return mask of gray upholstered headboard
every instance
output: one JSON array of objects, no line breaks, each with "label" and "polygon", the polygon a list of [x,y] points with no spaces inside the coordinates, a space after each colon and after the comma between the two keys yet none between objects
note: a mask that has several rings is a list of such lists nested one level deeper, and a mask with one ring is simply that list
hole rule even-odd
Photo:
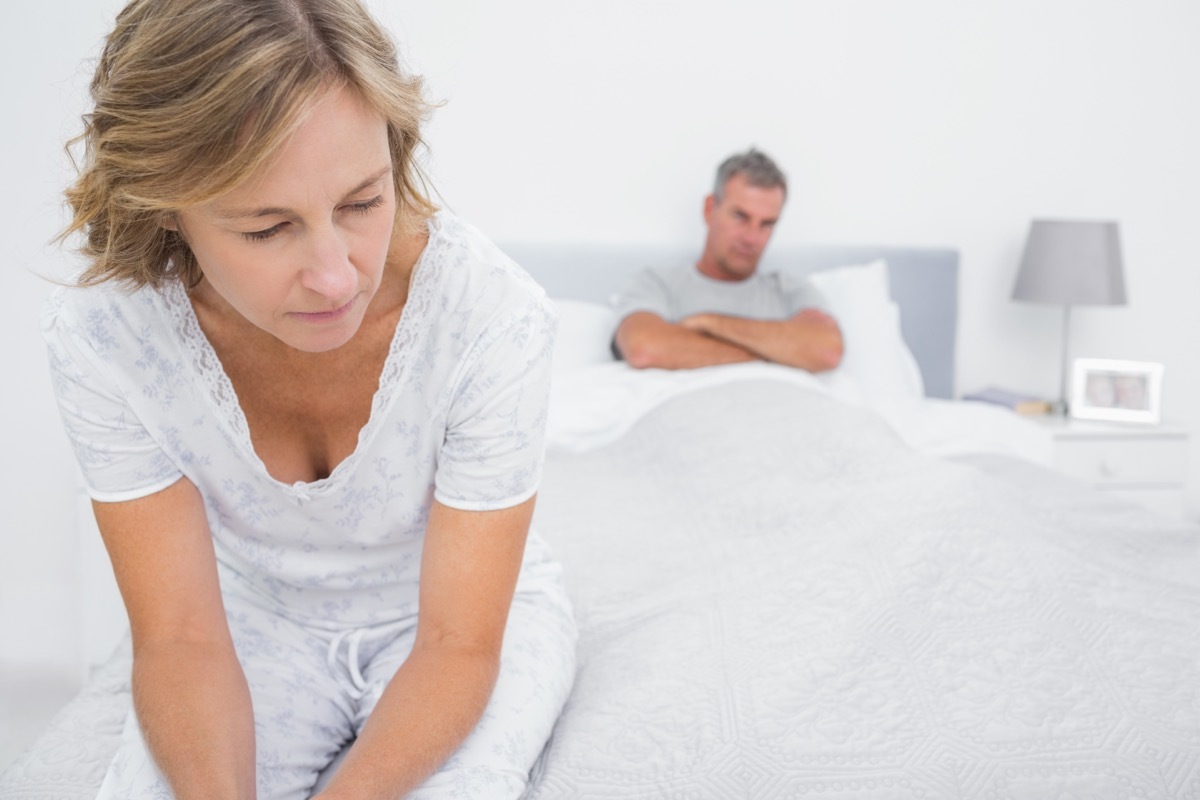
[{"label": "gray upholstered headboard", "polygon": [[[760,269],[802,273],[852,264],[864,264],[880,258],[888,262],[892,297],[900,308],[902,332],[921,369],[928,397],[950,398],[954,397],[958,283],[958,253],[953,249],[857,246],[794,246],[776,245],[769,248]],[[513,243],[501,248],[543,285],[551,297],[607,303],[639,270],[649,266],[695,262],[698,253],[693,249],[662,245]]]}]

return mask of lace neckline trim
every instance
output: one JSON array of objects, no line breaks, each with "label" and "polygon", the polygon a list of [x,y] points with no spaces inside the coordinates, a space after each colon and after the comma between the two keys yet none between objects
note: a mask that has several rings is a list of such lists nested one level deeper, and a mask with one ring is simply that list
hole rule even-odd
[{"label": "lace neckline trim", "polygon": [[242,456],[269,481],[298,496],[317,495],[336,485],[341,477],[350,473],[385,418],[413,354],[417,349],[413,344],[427,327],[423,323],[428,317],[437,283],[436,276],[443,264],[447,248],[443,211],[428,220],[429,237],[425,247],[414,265],[407,298],[389,348],[372,401],[368,420],[359,432],[354,450],[336,466],[328,476],[311,482],[284,483],[271,475],[253,447],[248,424],[231,382],[210,342],[200,326],[190,299],[181,282],[173,281],[166,284],[162,292],[168,316],[190,363],[219,419],[226,427]]}]

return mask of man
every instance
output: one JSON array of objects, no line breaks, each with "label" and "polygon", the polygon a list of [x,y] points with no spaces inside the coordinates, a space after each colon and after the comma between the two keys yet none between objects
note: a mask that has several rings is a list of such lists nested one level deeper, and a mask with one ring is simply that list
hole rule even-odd
[{"label": "man", "polygon": [[695,265],[649,269],[640,274],[616,302],[620,322],[614,340],[615,351],[635,368],[685,369],[758,360],[778,363],[816,372],[835,368],[840,362],[844,343],[836,321],[822,309],[823,298],[807,281],[774,273],[757,273],[758,264],[782,211],[787,191],[785,176],[769,157],[754,148],[726,159],[718,169],[713,193],[705,198],[704,217],[708,231],[703,255]]}]

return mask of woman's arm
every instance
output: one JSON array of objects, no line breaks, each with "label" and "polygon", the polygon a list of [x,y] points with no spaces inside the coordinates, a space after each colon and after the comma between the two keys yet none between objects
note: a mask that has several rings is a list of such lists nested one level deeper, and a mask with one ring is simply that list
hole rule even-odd
[{"label": "woman's arm", "polygon": [[255,743],[250,694],[231,641],[218,581],[215,556],[202,500],[194,485],[185,478],[162,491],[134,501],[94,504],[95,514],[130,618],[133,646],[133,694],[138,720],[152,757],[168,781],[177,800],[255,797]]},{"label": "woman's arm", "polygon": [[453,509],[435,501],[431,510],[423,551],[420,580],[420,606],[416,639],[412,653],[392,678],[347,757],[320,798],[324,800],[365,800],[401,798],[431,774],[454,752],[479,721],[491,695],[499,669],[501,646],[534,505],[533,498],[517,506],[497,511],[472,512]]}]

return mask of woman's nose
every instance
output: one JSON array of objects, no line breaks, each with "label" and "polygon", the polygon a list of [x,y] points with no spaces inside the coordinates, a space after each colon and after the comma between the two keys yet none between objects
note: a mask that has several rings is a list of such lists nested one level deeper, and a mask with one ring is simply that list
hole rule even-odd
[{"label": "woman's nose", "polygon": [[357,287],[357,274],[349,256],[349,248],[336,231],[329,231],[315,236],[309,263],[302,276],[302,286],[334,301],[348,301]]}]

